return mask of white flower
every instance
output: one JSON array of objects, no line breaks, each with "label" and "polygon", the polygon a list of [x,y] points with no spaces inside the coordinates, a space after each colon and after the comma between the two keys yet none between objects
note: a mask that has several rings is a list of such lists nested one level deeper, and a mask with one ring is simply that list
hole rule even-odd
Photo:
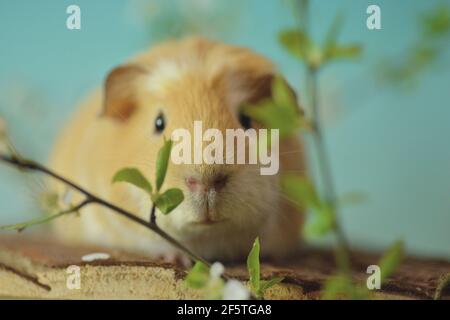
[{"label": "white flower", "polygon": [[90,262],[98,260],[106,260],[110,258],[110,255],[106,253],[90,253],[92,254],[88,254],[81,257],[82,261],[86,262]]},{"label": "white flower", "polygon": [[247,300],[250,298],[250,294],[248,290],[244,285],[243,283],[237,280],[233,279],[230,279],[226,284],[223,290],[223,300]]},{"label": "white flower", "polygon": [[213,280],[220,278],[224,272],[225,269],[223,265],[219,262],[216,262],[212,264],[210,268],[210,278]]}]

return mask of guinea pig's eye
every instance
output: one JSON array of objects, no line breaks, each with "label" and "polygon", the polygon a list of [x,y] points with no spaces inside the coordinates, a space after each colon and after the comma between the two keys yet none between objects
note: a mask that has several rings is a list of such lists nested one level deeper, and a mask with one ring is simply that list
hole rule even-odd
[{"label": "guinea pig's eye", "polygon": [[161,133],[165,129],[166,123],[164,116],[162,113],[160,113],[155,120],[155,132],[157,133]]},{"label": "guinea pig's eye", "polygon": [[239,121],[240,123],[244,129],[248,129],[251,128],[251,124],[252,124],[251,118],[242,112],[239,112]]}]

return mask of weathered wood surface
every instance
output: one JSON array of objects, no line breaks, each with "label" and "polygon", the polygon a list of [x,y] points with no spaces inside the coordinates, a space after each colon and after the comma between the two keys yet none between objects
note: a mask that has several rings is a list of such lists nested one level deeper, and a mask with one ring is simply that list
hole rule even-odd
[{"label": "weathered wood surface", "polygon": [[[200,298],[200,292],[186,287],[183,281],[187,270],[179,266],[150,260],[144,257],[103,248],[64,246],[53,240],[41,236],[13,235],[2,235],[0,239],[0,297],[19,298],[67,298],[82,299],[86,298],[99,299],[193,299]],[[282,263],[265,262],[262,266],[263,279],[275,276],[285,276],[284,282],[268,291],[266,297],[270,299],[320,299],[320,289],[326,279],[335,272],[334,257],[331,251],[312,249],[305,249],[290,261]],[[432,299],[441,277],[450,272],[450,261],[435,259],[407,258],[396,272],[379,291],[373,291],[373,298],[390,299]],[[379,258],[377,254],[358,252],[352,252],[354,277],[364,283],[367,277],[366,270],[368,265],[375,264]],[[71,290],[66,287],[67,269],[71,265],[81,266],[81,290]],[[226,267],[230,275],[242,280],[248,280],[245,265],[231,265]],[[111,256],[110,260],[83,262],[80,257],[93,252],[108,252]],[[450,289],[445,289],[442,296],[443,299],[450,299]]]}]

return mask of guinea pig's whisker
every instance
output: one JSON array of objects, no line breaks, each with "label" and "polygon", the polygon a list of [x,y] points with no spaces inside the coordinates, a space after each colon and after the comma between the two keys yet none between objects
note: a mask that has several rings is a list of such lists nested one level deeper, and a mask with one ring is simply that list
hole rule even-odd
[{"label": "guinea pig's whisker", "polygon": [[302,173],[306,173],[308,171],[305,169],[300,169],[294,170],[296,169],[293,169],[289,170],[283,170],[283,173],[298,173],[298,172]]},{"label": "guinea pig's whisker", "polygon": [[281,152],[279,154],[280,156],[288,154],[301,153],[305,153],[305,150],[303,149],[296,149],[298,150],[293,150]]},{"label": "guinea pig's whisker", "polygon": [[[227,202],[235,206],[237,201],[240,204],[238,205],[252,210],[253,211],[257,209],[257,208],[248,201],[243,201],[245,200],[240,197],[237,197],[235,193],[224,191],[223,194],[227,194],[231,196],[231,197],[227,198],[226,201]],[[232,197],[232,201],[231,200]]]},{"label": "guinea pig's whisker", "polygon": [[260,195],[251,195],[251,197],[255,197],[258,198],[258,206],[259,204],[258,208],[254,203],[250,204],[250,202],[243,199],[241,199],[242,203],[246,206],[253,208],[255,210],[261,210],[259,209],[264,208],[271,207],[269,206],[275,207],[274,203],[272,201],[264,199],[265,198],[258,196]]},{"label": "guinea pig's whisker", "polygon": [[300,205],[299,204],[299,203],[293,200],[286,195],[281,192],[278,193],[280,197],[281,197],[292,204],[296,206]]},{"label": "guinea pig's whisker", "polygon": [[27,178],[24,187],[24,193],[28,195],[27,199],[31,199],[28,201],[31,205],[33,209],[42,209],[42,201],[44,196],[51,191],[50,187],[45,182],[43,179],[34,176],[30,176],[32,177]]}]

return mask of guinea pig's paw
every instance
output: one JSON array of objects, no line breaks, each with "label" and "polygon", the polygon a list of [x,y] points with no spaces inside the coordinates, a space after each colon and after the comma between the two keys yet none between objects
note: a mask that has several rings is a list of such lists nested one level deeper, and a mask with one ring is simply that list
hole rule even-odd
[{"label": "guinea pig's paw", "polygon": [[169,252],[171,253],[167,253],[160,255],[158,260],[162,261],[162,262],[171,264],[185,268],[189,268],[192,266],[192,262],[190,258],[184,254],[179,252]]}]

